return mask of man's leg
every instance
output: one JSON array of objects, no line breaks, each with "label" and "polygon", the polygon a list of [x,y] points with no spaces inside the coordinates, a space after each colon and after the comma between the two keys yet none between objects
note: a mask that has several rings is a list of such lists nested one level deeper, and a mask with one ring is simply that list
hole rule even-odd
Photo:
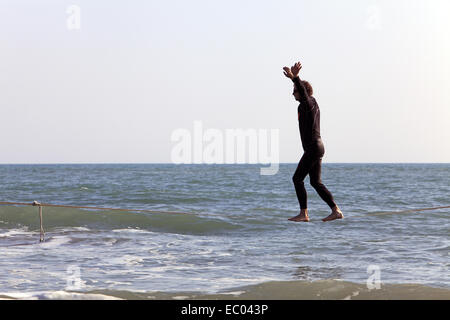
[{"label": "man's leg", "polygon": [[318,193],[321,198],[327,203],[332,210],[331,214],[327,217],[321,220],[325,222],[344,218],[344,217],[341,211],[334,201],[333,196],[321,181],[321,170],[322,158],[314,163],[309,174],[310,176],[310,183]]},{"label": "man's leg", "polygon": [[329,206],[332,210],[336,205],[336,203],[335,203],[332,195],[322,182],[321,179],[321,172],[322,158],[319,158],[313,165],[309,173],[311,186],[315,189],[323,201],[325,201]]},{"label": "man's leg", "polygon": [[307,195],[306,190],[304,186],[304,180],[311,168],[313,160],[309,154],[305,153],[302,157],[292,178],[300,207],[300,214],[294,217],[289,219],[289,220],[297,222],[306,222],[310,220],[307,213]]}]

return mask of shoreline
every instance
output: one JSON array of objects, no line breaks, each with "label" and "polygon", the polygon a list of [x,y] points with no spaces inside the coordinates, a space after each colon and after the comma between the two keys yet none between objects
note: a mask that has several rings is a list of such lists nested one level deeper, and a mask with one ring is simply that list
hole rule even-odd
[{"label": "shoreline", "polygon": [[329,280],[305,281],[296,280],[292,281],[271,281],[258,284],[232,288],[214,293],[196,292],[177,292],[149,291],[145,292],[121,290],[112,290],[104,289],[84,291],[58,291],[11,293],[0,293],[0,299],[51,300],[114,300],[118,299],[131,300],[450,300],[450,288],[441,288],[418,284],[408,283],[396,284],[381,284],[380,289],[369,290],[365,284],[336,280]]}]

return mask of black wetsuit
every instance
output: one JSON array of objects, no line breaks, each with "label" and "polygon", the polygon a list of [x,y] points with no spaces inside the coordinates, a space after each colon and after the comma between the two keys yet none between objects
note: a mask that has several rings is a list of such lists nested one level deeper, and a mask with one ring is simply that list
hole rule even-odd
[{"label": "black wetsuit", "polygon": [[320,134],[320,109],[314,97],[308,95],[304,86],[298,76],[293,79],[296,90],[300,96],[300,104],[298,107],[298,117],[300,134],[304,153],[293,176],[293,180],[297,196],[301,209],[307,209],[307,194],[304,185],[304,178],[309,174],[311,184],[318,193],[321,198],[332,208],[336,206],[332,195],[321,181],[321,170],[322,158],[325,152],[323,143]]}]

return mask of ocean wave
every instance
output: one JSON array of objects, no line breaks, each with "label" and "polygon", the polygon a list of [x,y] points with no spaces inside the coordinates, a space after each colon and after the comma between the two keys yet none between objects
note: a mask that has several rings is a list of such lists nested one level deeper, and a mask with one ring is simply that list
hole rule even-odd
[{"label": "ocean wave", "polygon": [[[242,226],[238,224],[227,222],[215,217],[208,217],[191,214],[144,213],[116,211],[98,211],[81,209],[63,208],[45,207],[43,211],[43,224],[44,228],[47,232],[53,230],[63,228],[77,228],[78,231],[89,230],[109,230],[138,229],[156,232],[162,232],[199,235],[206,234],[215,234],[233,230],[240,229]],[[39,217],[36,208],[28,207],[2,206],[0,209],[0,219],[4,222],[0,223],[0,228],[20,230],[24,230],[23,228],[30,230],[39,230]],[[13,231],[6,231],[7,234]]]}]

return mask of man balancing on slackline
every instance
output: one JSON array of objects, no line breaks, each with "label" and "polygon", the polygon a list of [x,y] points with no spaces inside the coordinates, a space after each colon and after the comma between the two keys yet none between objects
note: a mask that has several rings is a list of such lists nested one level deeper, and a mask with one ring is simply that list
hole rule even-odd
[{"label": "man balancing on slackline", "polygon": [[325,222],[343,218],[344,217],[341,211],[334,201],[332,195],[321,181],[321,170],[322,158],[325,152],[320,133],[320,109],[313,95],[313,90],[311,86],[307,81],[301,80],[298,75],[302,66],[300,61],[290,68],[284,67],[284,75],[292,80],[294,84],[293,95],[296,101],[300,102],[298,109],[298,117],[301,139],[304,152],[293,177],[293,181],[300,206],[300,214],[288,220],[299,222],[308,222],[309,218],[307,208],[307,194],[304,185],[304,178],[309,174],[310,178],[310,182],[319,195],[328,205],[332,211],[330,215],[322,220]]}]

